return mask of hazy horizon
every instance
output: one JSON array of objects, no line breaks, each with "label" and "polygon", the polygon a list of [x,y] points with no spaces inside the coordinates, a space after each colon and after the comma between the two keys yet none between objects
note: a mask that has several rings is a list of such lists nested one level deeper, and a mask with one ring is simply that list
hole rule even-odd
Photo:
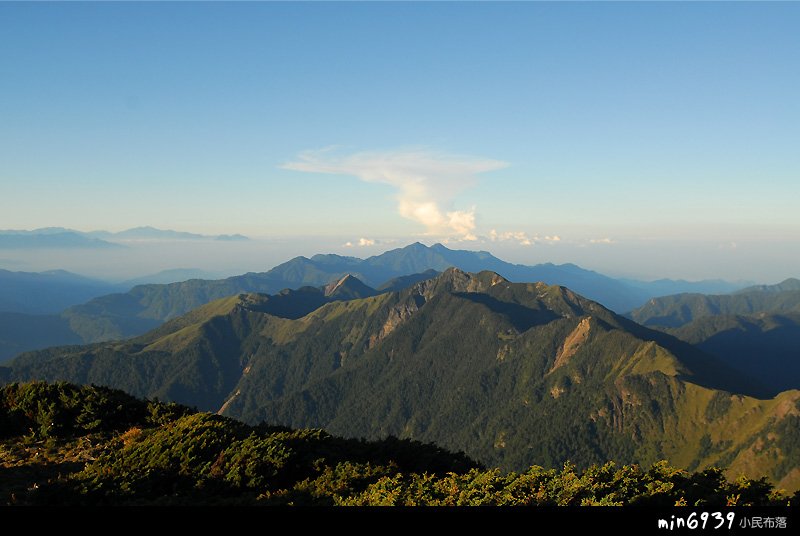
[{"label": "hazy horizon", "polygon": [[[603,254],[610,244],[559,244],[520,248],[508,243],[481,239],[468,242],[451,242],[423,237],[392,237],[359,244],[359,240],[348,237],[295,236],[291,237],[255,237],[241,243],[210,240],[133,240],[119,241],[126,247],[117,249],[56,249],[0,250],[0,269],[35,272],[60,269],[111,282],[120,282],[174,269],[197,269],[219,278],[251,272],[264,272],[297,256],[311,257],[317,254],[333,254],[365,258],[417,242],[430,246],[437,242],[456,250],[487,251],[502,260],[518,264],[532,265],[545,263],[562,264],[571,263],[612,277],[650,281],[660,279],[680,279],[689,281],[712,280],[716,279],[757,284],[772,284],[798,275],[789,261],[773,267],[763,264],[748,272],[730,261],[739,254],[739,248],[721,248],[716,257],[719,264],[701,269],[695,264],[687,267],[674,256],[676,252],[687,253],[689,247],[685,242],[627,243],[623,246],[616,245],[618,253],[641,257],[637,265],[619,270],[616,257]],[[696,242],[690,247],[698,254],[717,243]],[[641,251],[649,251],[643,257]]]},{"label": "hazy horizon", "polygon": [[120,250],[0,250],[0,269],[32,271],[60,269],[120,281],[172,268],[194,268],[227,275],[266,270],[299,254],[334,253],[364,258],[417,241],[468,250],[487,250],[503,260],[522,264],[571,263],[615,277],[774,282],[800,275],[800,100],[799,3],[0,3],[0,48],[13,52],[0,57],[0,229],[51,227],[116,231],[144,225],[210,235],[240,233],[255,239],[246,243],[147,243]]}]

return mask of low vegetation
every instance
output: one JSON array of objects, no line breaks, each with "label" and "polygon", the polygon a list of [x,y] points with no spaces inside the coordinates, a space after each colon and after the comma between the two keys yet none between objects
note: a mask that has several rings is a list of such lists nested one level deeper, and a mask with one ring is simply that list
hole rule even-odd
[{"label": "low vegetation", "polygon": [[579,470],[569,462],[557,470],[535,466],[517,473],[485,468],[461,454],[454,454],[430,444],[393,438],[371,441],[337,438],[319,430],[295,430],[264,425],[250,426],[230,418],[195,411],[176,404],[139,400],[117,390],[92,386],[36,382],[0,387],[0,504],[64,505],[142,504],[297,505],[687,505],[796,505],[800,498],[774,489],[765,478],[728,481],[719,468],[689,473],[674,468],[664,461],[645,467],[607,463]]}]

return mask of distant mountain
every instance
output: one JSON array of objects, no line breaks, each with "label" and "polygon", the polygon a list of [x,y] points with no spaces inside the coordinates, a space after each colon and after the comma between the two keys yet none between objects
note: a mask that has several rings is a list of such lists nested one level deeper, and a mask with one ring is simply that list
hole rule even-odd
[{"label": "distant mountain", "polygon": [[212,279],[218,275],[204,270],[196,269],[190,269],[178,268],[174,269],[164,270],[156,273],[124,281],[118,285],[124,287],[131,288],[138,285],[153,284],[166,284],[185,281],[192,279]]},{"label": "distant mountain", "polygon": [[288,285],[283,281],[256,274],[248,274],[221,280],[200,280],[196,279],[163,285],[153,284],[137,286],[125,293],[110,294],[93,299],[86,303],[68,308],[62,314],[86,342],[120,339],[141,334],[169,320],[214,300],[245,292],[258,292],[272,294],[290,286],[299,287],[308,285]]},{"label": "distant mountain", "polygon": [[[364,261],[377,266],[389,267],[400,272],[417,273],[429,269],[442,271],[451,266],[470,272],[486,270],[494,271],[514,282],[541,282],[565,286],[600,303],[617,312],[627,312],[640,305],[650,298],[679,291],[698,290],[706,292],[712,289],[722,289],[726,291],[738,289],[741,285],[716,280],[695,282],[665,279],[649,282],[626,279],[617,280],[572,264],[555,265],[548,263],[531,266],[509,263],[494,257],[491,253],[484,251],[451,250],[440,244],[436,244],[427,249],[423,244],[416,243],[403,249],[391,251]],[[386,279],[385,273],[376,279]],[[367,276],[366,281],[377,284]]]},{"label": "distant mountain", "polygon": [[30,249],[117,248],[125,247],[120,242],[135,240],[208,240],[231,241],[248,241],[247,237],[239,234],[229,235],[206,235],[168,230],[163,230],[152,227],[144,226],[118,232],[100,231],[83,232],[59,227],[54,227],[31,230],[0,230],[0,249]]},{"label": "distant mountain", "polygon": [[431,270],[442,271],[452,266],[468,270],[497,269],[512,280],[529,281],[541,281],[575,287],[586,291],[592,297],[601,301],[606,298],[623,310],[630,303],[639,302],[638,294],[615,280],[573,265],[557,265],[547,264],[530,267],[506,263],[485,252],[453,251],[439,244],[429,247],[415,243],[408,246],[365,259],[335,255],[316,255],[311,258],[297,257],[264,273],[251,273],[220,280],[192,280],[164,285],[143,285],[135,287],[126,293],[105,296],[68,309],[63,313],[73,327],[87,342],[117,339],[138,335],[164,321],[176,317],[213,300],[245,292],[274,294],[282,289],[309,286],[320,287],[336,281],[349,274],[370,286],[377,287],[387,281]]},{"label": "distant mountain", "polygon": [[54,270],[42,272],[17,272],[0,269],[0,312],[15,312],[31,314],[50,313],[57,313],[68,307],[111,292],[119,291],[122,287],[61,270]]},{"label": "distant mountain", "polygon": [[250,239],[246,236],[239,234],[233,234],[231,235],[220,235],[214,236],[214,239],[220,241],[232,242],[237,241],[249,241]]},{"label": "distant mountain", "polygon": [[416,283],[426,280],[434,278],[441,273],[431,269],[430,269],[420,273],[404,276],[400,276],[389,280],[376,288],[380,292],[389,292],[401,290],[409,287]]},{"label": "distant mountain", "polygon": [[800,280],[795,278],[788,278],[780,283],[772,285],[760,285],[752,286],[742,289],[737,292],[739,294],[745,294],[753,292],[760,292],[777,293],[789,291],[800,291]]},{"label": "distant mountain", "polygon": [[22,352],[41,349],[56,345],[75,344],[81,344],[86,342],[71,329],[67,320],[57,315],[32,315],[17,313],[0,312],[0,364]]},{"label": "distant mountain", "polygon": [[800,280],[788,279],[778,284],[753,286],[728,295],[681,294],[653,299],[630,315],[636,322],[663,330],[719,358],[737,370],[758,380],[774,393],[789,389],[800,389]]},{"label": "distant mountain", "polygon": [[[28,315],[17,313],[0,313],[0,364],[22,352],[67,344],[77,344],[131,337],[156,328],[163,322],[133,314],[138,310],[135,302],[128,300],[129,294],[114,294],[93,300],[89,304],[70,309],[59,315]],[[262,305],[258,310],[283,318],[299,318],[327,303],[335,301],[356,299],[376,295],[377,291],[365,285],[349,274],[335,283],[323,288],[305,287],[296,290],[286,289],[274,295],[260,295],[259,301]]]},{"label": "distant mountain", "polygon": [[349,273],[372,288],[384,286],[382,290],[396,290],[451,267],[470,271],[492,270],[513,281],[564,285],[616,311],[626,311],[643,302],[652,295],[645,288],[638,288],[571,264],[526,266],[507,263],[482,250],[478,252],[451,250],[440,244],[429,247],[416,243],[365,259],[330,254],[294,258],[264,273],[251,273],[220,280],[191,280],[166,284],[150,284],[136,286],[128,292],[103,296],[87,303],[69,308],[62,314],[85,342],[96,342],[139,335],[168,319],[176,317],[213,300],[236,294],[251,292],[273,294],[283,289],[307,286],[321,287],[337,281]]},{"label": "distant mountain", "polygon": [[250,240],[241,234],[231,235],[205,235],[193,233],[170,230],[164,230],[148,226],[142,226],[118,232],[100,231],[95,231],[84,234],[112,241],[117,240],[222,240],[229,241]]},{"label": "distant mountain", "polygon": [[641,281],[629,279],[621,279],[622,282],[633,287],[641,290],[653,297],[664,296],[685,293],[718,294],[726,294],[741,290],[747,283],[734,283],[722,280],[712,280],[694,281],[663,279],[651,281]]},{"label": "distant mountain", "polygon": [[[265,274],[254,274],[261,278],[281,281],[283,286],[312,285],[324,285],[349,273],[375,288],[391,279],[432,270],[440,272],[452,267],[474,272],[484,270],[494,271],[513,281],[522,282],[542,282],[567,286],[618,311],[627,311],[639,305],[653,295],[643,288],[635,288],[619,281],[572,264],[555,265],[550,263],[533,266],[518,265],[503,261],[484,251],[473,251],[451,250],[439,243],[429,247],[419,243],[415,243],[408,246],[388,251],[382,254],[365,259],[329,254],[295,258],[274,268]],[[241,289],[245,291],[263,291],[259,289]]]},{"label": "distant mountain", "polygon": [[98,249],[121,248],[121,245],[85,235],[76,231],[48,229],[31,231],[0,231],[0,249],[79,249],[83,248]]},{"label": "distant mountain", "polygon": [[[352,299],[375,295],[375,291],[350,274],[343,274],[331,284],[319,284],[319,281],[328,281],[327,277],[316,278],[309,282],[286,281],[269,272],[262,274],[247,274],[220,280],[191,280],[165,285],[140,285],[125,293],[107,295],[92,300],[88,303],[68,308],[61,315],[68,319],[73,330],[87,342],[97,342],[131,337],[141,334],[165,321],[178,316],[214,300],[241,293],[254,292],[273,294],[286,289],[302,289],[306,287],[316,287],[329,294],[332,300]],[[344,283],[337,288],[336,283]]]},{"label": "distant mountain", "polygon": [[794,440],[800,421],[800,391],[789,391],[767,400],[759,386],[712,357],[671,336],[644,328],[565,288],[538,283],[512,283],[493,272],[472,274],[451,268],[435,278],[421,281],[406,289],[351,301],[327,303],[301,316],[276,313],[275,296],[242,294],[214,301],[132,340],[71,348],[53,348],[18,356],[3,373],[7,380],[61,380],[118,387],[137,395],[177,401],[256,423],[263,420],[274,425],[321,427],[343,436],[371,438],[393,436],[434,443],[503,469],[520,469],[535,464],[558,468],[567,458],[580,465],[610,460],[647,464],[663,458],[684,469],[727,466],[729,475],[766,474],[781,488],[800,488],[800,447]]},{"label": "distant mountain", "polygon": [[67,232],[73,232],[78,233],[80,232],[61,227],[45,227],[32,230],[0,230],[0,236],[5,235],[46,235],[61,234]]},{"label": "distant mountain", "polygon": [[751,287],[732,294],[722,295],[682,294],[651,299],[646,304],[631,312],[630,317],[642,325],[676,328],[702,317],[721,315],[751,315],[759,313],[772,313],[779,314],[800,312],[800,280],[789,279],[777,285]]},{"label": "distant mountain", "polygon": [[729,315],[703,316],[679,327],[665,330],[669,333],[721,359],[728,365],[756,379],[776,393],[790,389],[800,389],[800,313],[778,314],[761,313],[753,316]]}]

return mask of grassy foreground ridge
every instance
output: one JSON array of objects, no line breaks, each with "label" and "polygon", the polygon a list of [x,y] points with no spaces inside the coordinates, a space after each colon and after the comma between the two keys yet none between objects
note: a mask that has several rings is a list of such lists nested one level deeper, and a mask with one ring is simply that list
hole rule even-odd
[{"label": "grassy foreground ridge", "polygon": [[265,425],[251,426],[227,417],[199,412],[177,404],[142,400],[109,388],[58,383],[12,383],[0,388],[0,503],[38,505],[170,505],[193,504],[243,505],[588,505],[798,505],[800,492],[791,496],[773,488],[766,478],[728,481],[720,468],[691,473],[672,468],[665,460],[648,467],[607,463],[580,470],[567,462],[560,471],[534,466],[518,473],[485,468],[461,454],[450,453],[431,444],[393,438],[371,441],[336,438],[321,430],[295,430]]}]

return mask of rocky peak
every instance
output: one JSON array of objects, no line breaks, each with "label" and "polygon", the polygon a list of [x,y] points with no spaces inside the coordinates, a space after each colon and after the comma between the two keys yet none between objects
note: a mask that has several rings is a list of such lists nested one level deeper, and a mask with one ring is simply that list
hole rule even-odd
[{"label": "rocky peak", "polygon": [[497,273],[489,271],[483,271],[477,274],[464,271],[454,267],[446,269],[440,276],[419,283],[413,287],[416,293],[423,296],[427,300],[432,296],[440,292],[485,292],[490,288],[498,284],[508,284],[508,281]]},{"label": "rocky peak", "polygon": [[328,284],[322,289],[326,297],[333,299],[353,299],[369,297],[375,295],[376,291],[362,282],[360,279],[348,273],[339,279]]},{"label": "rocky peak", "polygon": [[346,286],[349,280],[355,279],[351,274],[347,274],[337,280],[332,282],[325,286],[323,291],[325,296],[331,296],[338,289],[343,286]]}]

